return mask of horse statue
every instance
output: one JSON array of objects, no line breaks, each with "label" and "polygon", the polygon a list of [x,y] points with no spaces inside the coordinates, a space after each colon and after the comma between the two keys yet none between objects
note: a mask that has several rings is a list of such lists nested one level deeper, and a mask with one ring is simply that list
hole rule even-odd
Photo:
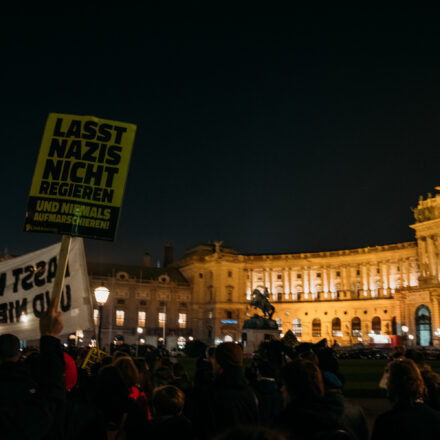
[{"label": "horse statue", "polygon": [[271,319],[275,311],[275,307],[269,303],[269,293],[266,287],[264,293],[262,293],[257,289],[254,290],[252,294],[253,298],[250,303],[250,305],[261,310],[266,318]]}]

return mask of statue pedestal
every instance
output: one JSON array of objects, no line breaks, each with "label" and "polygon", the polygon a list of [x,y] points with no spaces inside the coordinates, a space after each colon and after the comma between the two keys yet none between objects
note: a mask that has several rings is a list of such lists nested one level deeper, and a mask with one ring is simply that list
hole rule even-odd
[{"label": "statue pedestal", "polygon": [[277,329],[256,329],[244,328],[242,331],[242,335],[243,353],[246,357],[250,357],[258,348],[261,342],[267,342],[273,339],[279,340],[281,331]]}]

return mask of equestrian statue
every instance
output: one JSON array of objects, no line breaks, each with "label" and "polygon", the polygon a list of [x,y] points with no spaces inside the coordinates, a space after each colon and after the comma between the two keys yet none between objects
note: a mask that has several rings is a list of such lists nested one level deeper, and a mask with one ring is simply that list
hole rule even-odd
[{"label": "equestrian statue", "polygon": [[263,294],[259,289],[255,289],[252,294],[253,297],[250,303],[250,305],[261,310],[267,319],[271,320],[273,315],[275,311],[275,307],[269,303],[269,293],[266,287]]}]

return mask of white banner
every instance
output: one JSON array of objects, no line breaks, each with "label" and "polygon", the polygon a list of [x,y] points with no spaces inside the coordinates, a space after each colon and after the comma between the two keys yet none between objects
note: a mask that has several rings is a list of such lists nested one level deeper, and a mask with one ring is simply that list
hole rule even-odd
[{"label": "white banner", "polygon": [[[49,304],[57,267],[57,261],[60,248],[60,243],[32,253],[0,263],[0,334],[11,333],[22,339],[39,339],[39,317],[43,311],[47,310]],[[73,238],[70,250],[65,280],[61,300],[60,308],[63,313],[63,321],[64,325],[63,334],[93,328],[92,309],[84,247],[82,238]]]}]

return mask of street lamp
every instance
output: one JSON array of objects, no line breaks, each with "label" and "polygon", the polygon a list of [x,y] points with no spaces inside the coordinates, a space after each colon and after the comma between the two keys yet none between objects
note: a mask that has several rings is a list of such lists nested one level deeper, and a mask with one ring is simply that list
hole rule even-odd
[{"label": "street lamp", "polygon": [[108,299],[110,293],[109,289],[103,286],[102,286],[95,288],[94,293],[96,302],[98,306],[99,314],[98,337],[98,346],[101,350],[101,335],[103,316],[103,308]]},{"label": "street lamp", "polygon": [[138,335],[136,339],[136,357],[138,357],[139,347],[139,343],[140,335],[142,335],[144,329],[141,327],[137,327],[137,333]]},{"label": "street lamp", "polygon": [[403,343],[404,348],[405,346],[405,350],[408,346],[408,333],[409,329],[408,326],[402,324],[401,329],[403,333],[402,337]]}]

